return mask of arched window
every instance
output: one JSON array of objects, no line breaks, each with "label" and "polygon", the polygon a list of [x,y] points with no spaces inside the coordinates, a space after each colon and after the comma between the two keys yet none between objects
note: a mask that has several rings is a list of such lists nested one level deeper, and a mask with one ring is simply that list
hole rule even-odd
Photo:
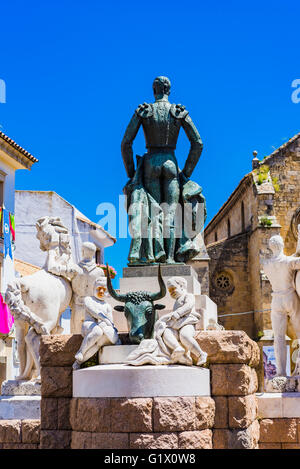
[{"label": "arched window", "polygon": [[227,232],[229,238],[231,235],[231,228],[230,219],[228,219],[227,224]]},{"label": "arched window", "polygon": [[215,242],[219,241],[218,240],[218,235],[216,231],[215,233]]},{"label": "arched window", "polygon": [[245,230],[245,216],[244,203],[242,200],[241,207],[241,227],[243,233]]}]

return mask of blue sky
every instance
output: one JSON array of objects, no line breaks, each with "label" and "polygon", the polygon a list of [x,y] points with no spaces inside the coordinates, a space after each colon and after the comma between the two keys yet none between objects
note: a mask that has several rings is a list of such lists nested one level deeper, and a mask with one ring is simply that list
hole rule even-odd
[{"label": "blue sky", "polygon": [[[300,105],[292,102],[292,81],[300,78],[299,20],[300,6],[297,1],[188,1],[110,1],[85,0],[17,1],[1,2],[1,49],[0,78],[6,82],[7,102],[0,105],[0,123],[3,131],[40,160],[31,171],[17,171],[16,189],[54,190],[94,221],[100,221],[95,211],[99,203],[108,202],[118,205],[118,199],[127,180],[120,152],[120,145],[124,131],[137,105],[145,101],[152,101],[152,82],[156,75],[167,75],[173,84],[170,101],[185,104],[200,132],[204,143],[202,156],[192,178],[202,185],[207,201],[208,222],[228,197],[246,172],[250,171],[253,149],[261,159],[300,131]],[[106,259],[121,275],[127,259],[129,240],[119,239],[115,246],[106,250]],[[182,168],[190,146],[183,132],[177,148],[177,157]],[[135,153],[144,154],[143,136],[141,131],[134,146]]]}]

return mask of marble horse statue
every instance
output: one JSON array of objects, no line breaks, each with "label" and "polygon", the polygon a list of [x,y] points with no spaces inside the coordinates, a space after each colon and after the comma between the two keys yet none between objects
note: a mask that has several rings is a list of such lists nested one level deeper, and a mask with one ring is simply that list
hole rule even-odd
[{"label": "marble horse statue", "polygon": [[41,250],[47,252],[47,259],[43,268],[31,275],[16,279],[8,285],[5,296],[5,300],[15,320],[17,347],[20,364],[18,380],[39,379],[40,372],[39,355],[39,344],[41,335],[45,335],[61,333],[62,329],[59,325],[60,315],[70,304],[72,296],[72,290],[70,281],[76,272],[76,266],[72,260],[70,240],[68,231],[59,218],[45,216],[36,222],[37,234]]}]

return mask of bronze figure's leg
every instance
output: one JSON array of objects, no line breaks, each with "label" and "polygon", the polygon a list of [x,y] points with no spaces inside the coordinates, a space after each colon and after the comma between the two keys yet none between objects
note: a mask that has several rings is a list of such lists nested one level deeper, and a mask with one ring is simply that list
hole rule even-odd
[{"label": "bronze figure's leg", "polygon": [[[150,158],[146,158],[144,165],[145,171],[144,181],[144,185],[146,190],[160,207],[162,201],[161,184],[161,165],[160,158],[157,157],[160,155],[154,155]],[[152,220],[154,224],[154,229],[150,238],[149,241],[151,244],[150,252],[153,253],[153,260],[156,262],[163,263],[166,261],[166,257],[165,253],[161,248],[160,238],[162,238],[162,226],[160,226],[156,216],[155,211],[156,207],[151,207],[150,211],[155,213],[150,213]]]},{"label": "bronze figure's leg", "polygon": [[176,163],[170,160],[169,160],[164,163],[163,168],[163,176],[164,182],[163,186],[164,194],[164,200],[167,205],[167,210],[165,210],[164,217],[165,247],[167,256],[166,263],[175,263],[176,232],[176,212],[178,207],[179,199],[179,193],[180,191],[178,177],[178,172]]}]

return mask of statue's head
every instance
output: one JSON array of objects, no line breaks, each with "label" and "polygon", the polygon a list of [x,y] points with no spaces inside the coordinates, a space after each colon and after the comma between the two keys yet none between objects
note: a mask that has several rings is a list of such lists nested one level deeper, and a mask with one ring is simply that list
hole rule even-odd
[{"label": "statue's head", "polygon": [[271,237],[269,241],[269,246],[275,256],[281,254],[283,251],[284,247],[284,243],[283,238],[279,235],[275,235]]},{"label": "statue's head", "polygon": [[90,242],[84,242],[82,245],[82,258],[85,260],[91,260],[94,258],[96,251],[96,247],[94,243]]},{"label": "statue's head", "polygon": [[36,226],[37,232],[36,236],[40,243],[40,249],[43,251],[48,251],[57,247],[58,247],[61,254],[66,254],[71,257],[71,247],[69,234],[68,229],[64,225],[59,217],[53,217],[45,216],[36,221]]},{"label": "statue's head", "polygon": [[182,277],[171,277],[171,278],[167,280],[167,287],[171,297],[175,299],[179,298],[182,295],[187,292],[187,284],[186,280]]},{"label": "statue's head", "polygon": [[162,76],[156,77],[153,83],[153,90],[155,98],[158,98],[163,96],[166,95],[168,96],[170,94],[171,84],[170,80],[166,77]]},{"label": "statue's head", "polygon": [[104,296],[107,289],[107,281],[106,277],[99,277],[95,280],[94,287],[94,296],[99,299],[103,299]]}]

